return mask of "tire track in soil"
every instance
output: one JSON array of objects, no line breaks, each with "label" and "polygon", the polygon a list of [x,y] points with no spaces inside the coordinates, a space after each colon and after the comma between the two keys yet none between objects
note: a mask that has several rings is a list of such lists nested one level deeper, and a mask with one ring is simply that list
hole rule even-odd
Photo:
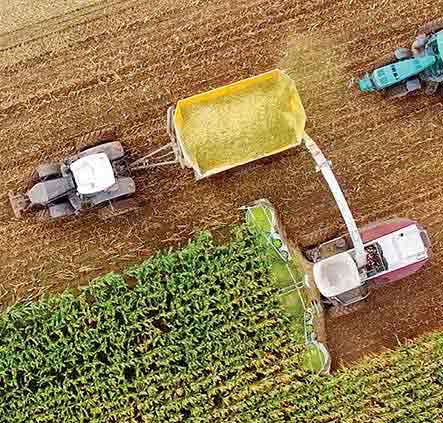
[{"label": "tire track in soil", "polygon": [[89,278],[111,269],[118,270],[162,247],[179,245],[198,229],[241,221],[237,207],[257,198],[269,197],[281,211],[290,236],[304,244],[344,230],[340,216],[322,182],[312,169],[311,160],[305,152],[294,150],[194,184],[191,173],[174,168],[157,170],[135,177],[145,206],[139,213],[107,222],[98,222],[93,214],[78,219],[49,225],[11,219],[4,194],[8,188],[19,188],[28,172],[38,161],[58,157],[74,150],[85,130],[115,122],[120,126],[121,139],[134,153],[145,152],[149,145],[167,142],[164,125],[166,107],[180,98],[275,67],[294,32],[315,38],[339,40],[331,49],[336,73],[324,75],[317,63],[308,63],[299,83],[309,119],[309,130],[331,159],[360,224],[394,214],[409,215],[429,227],[434,245],[434,265],[411,279],[376,291],[366,306],[351,318],[328,319],[329,341],[335,363],[350,362],[371,351],[395,345],[395,336],[408,337],[421,333],[420,321],[431,329],[439,327],[436,310],[443,309],[443,299],[439,292],[442,239],[441,214],[441,128],[434,124],[441,116],[441,100],[419,97],[402,102],[388,102],[375,95],[353,99],[344,89],[346,80],[373,65],[378,55],[410,42],[416,27],[430,16],[438,15],[438,5],[428,2],[410,18],[411,0],[377,9],[376,2],[355,1],[350,11],[345,1],[309,1],[299,5],[289,1],[254,1],[239,3],[206,2],[207,9],[195,8],[201,1],[176,3],[172,0],[162,9],[144,5],[145,17],[129,8],[118,16],[101,17],[92,24],[85,22],[76,36],[70,28],[59,35],[69,40],[69,45],[60,42],[36,52],[40,56],[5,67],[0,122],[0,154],[9,160],[0,166],[0,264],[0,275],[5,282],[0,289],[0,301],[6,304],[86,283]]}]

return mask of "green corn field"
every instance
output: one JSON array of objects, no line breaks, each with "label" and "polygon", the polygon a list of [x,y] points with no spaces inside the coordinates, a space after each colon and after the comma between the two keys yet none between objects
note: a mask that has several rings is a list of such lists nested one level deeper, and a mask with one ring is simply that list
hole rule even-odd
[{"label": "green corn field", "polygon": [[[144,422],[397,422],[440,421],[443,396],[443,335],[435,335],[330,377],[320,376],[305,369],[305,348],[293,326],[292,315],[281,305],[280,288],[271,275],[272,264],[265,241],[249,228],[244,227],[235,231],[231,242],[220,246],[205,232],[184,249],[156,255],[123,275],[111,274],[96,280],[79,294],[69,292],[28,305],[15,306],[0,316],[0,423]],[[137,280],[134,288],[128,288],[128,281]],[[427,418],[414,421],[417,412]]]}]

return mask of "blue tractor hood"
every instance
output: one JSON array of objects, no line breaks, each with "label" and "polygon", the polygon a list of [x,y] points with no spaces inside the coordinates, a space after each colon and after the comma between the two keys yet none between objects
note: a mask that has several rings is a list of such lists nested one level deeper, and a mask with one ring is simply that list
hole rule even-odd
[{"label": "blue tractor hood", "polygon": [[432,55],[428,55],[426,56],[414,57],[409,59],[398,61],[392,64],[386,65],[373,71],[372,74],[366,74],[364,78],[360,80],[358,84],[361,92],[369,92],[378,91],[402,82],[421,73],[428,68],[434,65],[437,59]]}]

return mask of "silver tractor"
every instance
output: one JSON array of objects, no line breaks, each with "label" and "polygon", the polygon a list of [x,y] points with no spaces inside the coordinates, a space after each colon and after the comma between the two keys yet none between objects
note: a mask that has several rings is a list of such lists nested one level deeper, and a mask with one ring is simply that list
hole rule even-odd
[{"label": "silver tractor", "polygon": [[129,175],[129,167],[124,149],[120,142],[115,141],[116,135],[115,128],[97,131],[88,135],[87,140],[93,139],[94,143],[81,148],[77,155],[66,158],[61,162],[56,162],[40,164],[32,175],[29,190],[25,193],[9,193],[10,202],[16,217],[20,218],[26,213],[36,213],[39,220],[49,220],[76,215],[90,210],[99,208],[99,216],[104,219],[129,212],[137,208],[137,203],[131,197],[135,192],[135,182]]}]

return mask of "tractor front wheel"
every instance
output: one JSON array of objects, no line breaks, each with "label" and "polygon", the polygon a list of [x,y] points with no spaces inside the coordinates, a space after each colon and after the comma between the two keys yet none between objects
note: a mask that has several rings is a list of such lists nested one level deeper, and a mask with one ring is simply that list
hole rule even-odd
[{"label": "tractor front wheel", "polygon": [[406,84],[402,84],[386,88],[383,92],[384,96],[387,98],[399,98],[414,94],[416,92],[414,91],[410,91],[407,86]]},{"label": "tractor front wheel", "polygon": [[45,181],[56,178],[61,177],[61,169],[59,164],[55,163],[43,163],[36,168],[29,177],[27,185],[27,190],[31,189],[34,185],[40,182]]},{"label": "tractor front wheel", "polygon": [[375,70],[376,69],[392,64],[398,61],[397,57],[393,53],[389,53],[382,56],[375,61],[371,66],[371,68]]}]

